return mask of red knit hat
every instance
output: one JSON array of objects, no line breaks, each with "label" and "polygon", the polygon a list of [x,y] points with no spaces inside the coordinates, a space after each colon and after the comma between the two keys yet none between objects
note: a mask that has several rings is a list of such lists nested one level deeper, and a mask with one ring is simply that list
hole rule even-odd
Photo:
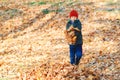
[{"label": "red knit hat", "polygon": [[70,13],[70,18],[73,16],[78,18],[78,12],[76,10],[72,10]]}]

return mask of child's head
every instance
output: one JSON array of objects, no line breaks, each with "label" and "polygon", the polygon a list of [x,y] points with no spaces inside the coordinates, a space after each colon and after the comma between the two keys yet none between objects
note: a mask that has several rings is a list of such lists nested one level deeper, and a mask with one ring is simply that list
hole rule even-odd
[{"label": "child's head", "polygon": [[70,13],[70,19],[73,21],[77,19],[78,17],[78,12],[76,10],[72,10]]}]

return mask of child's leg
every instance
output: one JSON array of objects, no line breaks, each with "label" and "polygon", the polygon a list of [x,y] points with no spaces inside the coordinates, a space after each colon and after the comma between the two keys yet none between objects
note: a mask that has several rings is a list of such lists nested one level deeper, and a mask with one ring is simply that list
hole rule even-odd
[{"label": "child's leg", "polygon": [[80,60],[82,56],[82,45],[76,45],[76,63],[74,64],[78,65]]},{"label": "child's leg", "polygon": [[71,64],[75,64],[75,45],[71,45],[69,46],[70,48],[70,62]]}]

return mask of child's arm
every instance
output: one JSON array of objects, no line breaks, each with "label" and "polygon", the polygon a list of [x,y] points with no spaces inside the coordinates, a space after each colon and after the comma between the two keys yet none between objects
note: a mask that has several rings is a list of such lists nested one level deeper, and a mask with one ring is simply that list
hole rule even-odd
[{"label": "child's arm", "polygon": [[70,26],[70,21],[68,21],[66,25],[66,31],[69,31],[73,28]]},{"label": "child's arm", "polygon": [[67,30],[67,31],[71,31],[74,30],[73,26],[72,26],[68,29]]},{"label": "child's arm", "polygon": [[79,32],[82,31],[80,29],[76,28],[73,29]]},{"label": "child's arm", "polygon": [[82,31],[80,29],[76,28],[75,29],[72,25],[67,31],[71,31],[75,30],[79,32]]},{"label": "child's arm", "polygon": [[82,28],[82,25],[80,21],[79,22],[76,28],[73,28],[77,31],[80,32]]}]

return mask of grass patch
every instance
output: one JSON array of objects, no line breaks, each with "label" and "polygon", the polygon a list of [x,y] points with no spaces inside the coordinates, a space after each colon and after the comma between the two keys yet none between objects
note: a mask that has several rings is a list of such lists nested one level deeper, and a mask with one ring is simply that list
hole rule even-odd
[{"label": "grass patch", "polygon": [[38,5],[42,5],[46,4],[46,2],[38,2]]},{"label": "grass patch", "polygon": [[41,1],[39,2],[31,2],[27,3],[27,5],[34,6],[38,6],[43,5],[48,3],[46,2]]},{"label": "grass patch", "polygon": [[[51,12],[58,12],[56,13],[62,12],[62,9],[51,10],[47,9],[44,9],[41,11],[45,14],[47,14]],[[64,2],[60,2],[52,4],[52,7],[57,7],[61,6]]]},{"label": "grass patch", "polygon": [[22,13],[21,12],[20,10],[16,9],[11,9],[9,10],[4,11],[7,13],[5,14],[7,14],[12,18],[18,14]]},{"label": "grass patch", "polygon": [[109,6],[115,5],[120,6],[120,3],[107,3],[108,7]]},{"label": "grass patch", "polygon": [[54,3],[53,6],[59,6],[63,4],[65,2],[61,2],[57,3]]},{"label": "grass patch", "polygon": [[0,0],[0,2],[7,2],[9,0]]},{"label": "grass patch", "polygon": [[56,10],[52,10],[52,12],[58,12],[56,13],[62,12],[62,9],[58,9]]},{"label": "grass patch", "polygon": [[0,13],[1,19],[0,20],[7,20],[13,18],[14,16],[18,16],[22,14],[22,11],[21,11],[17,9],[8,9],[6,10],[1,10]]},{"label": "grass patch", "polygon": [[42,12],[44,14],[49,14],[51,12],[58,12],[56,13],[62,12],[62,9],[53,10],[43,9]]},{"label": "grass patch", "polygon": [[108,0],[110,1],[105,2],[106,4],[106,6],[120,6],[120,1]]},{"label": "grass patch", "polygon": [[50,10],[46,9],[44,9],[43,8],[42,13],[46,14],[50,13]]},{"label": "grass patch", "polygon": [[21,11],[17,9],[7,9],[9,10],[5,10],[4,13],[6,15],[10,16],[11,18],[15,16],[16,16],[16,15],[21,13]]},{"label": "grass patch", "polygon": [[116,12],[116,11],[120,12],[120,8],[97,8],[99,9],[95,9],[95,11],[99,11],[112,12]]},{"label": "grass patch", "polygon": [[10,79],[4,78],[0,78],[0,80],[8,80]]},{"label": "grass patch", "polygon": [[71,2],[67,5],[70,6],[68,5],[73,5],[73,2]]},{"label": "grass patch", "polygon": [[36,3],[37,2],[29,2],[28,5],[34,6]]}]

